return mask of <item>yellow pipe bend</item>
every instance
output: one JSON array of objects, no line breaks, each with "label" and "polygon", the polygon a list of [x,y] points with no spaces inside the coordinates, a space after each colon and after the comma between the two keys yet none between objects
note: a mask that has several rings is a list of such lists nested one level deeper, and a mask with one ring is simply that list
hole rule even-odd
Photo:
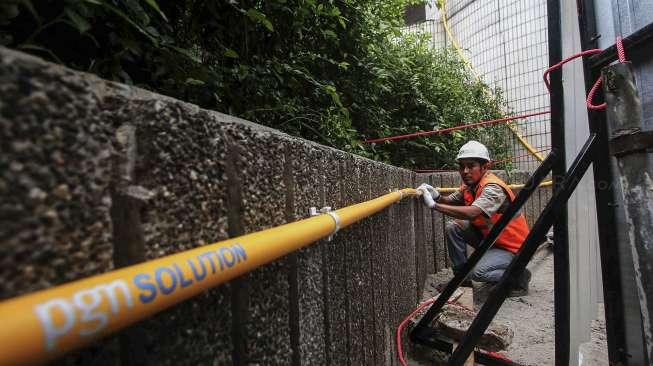
[{"label": "yellow pipe bend", "polygon": [[527,150],[533,155],[540,161],[544,161],[544,157],[536,151],[536,150],[531,144],[526,141],[524,137],[520,135],[516,128],[509,123],[507,125],[510,130],[512,131],[515,136],[520,142],[524,147]]}]

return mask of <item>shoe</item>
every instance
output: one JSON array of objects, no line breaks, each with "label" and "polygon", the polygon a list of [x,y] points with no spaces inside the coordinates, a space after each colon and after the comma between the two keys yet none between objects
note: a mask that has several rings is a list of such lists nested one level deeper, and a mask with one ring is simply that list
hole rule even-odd
[{"label": "shoe", "polygon": [[519,297],[527,295],[529,291],[529,284],[532,274],[528,269],[524,269],[523,273],[521,275],[518,280],[516,285],[510,290],[508,297]]}]

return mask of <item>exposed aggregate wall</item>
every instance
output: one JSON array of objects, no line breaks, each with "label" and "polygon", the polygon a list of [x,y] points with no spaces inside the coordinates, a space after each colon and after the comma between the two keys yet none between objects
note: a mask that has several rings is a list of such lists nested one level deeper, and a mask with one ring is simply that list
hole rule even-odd
[{"label": "exposed aggregate wall", "polygon": [[[426,181],[438,186],[457,183],[457,175],[422,175],[359,157],[287,135],[265,127],[136,88],[103,80],[0,47],[0,300],[24,294],[128,265],[308,217],[309,206],[340,208],[385,194],[390,190],[414,186]],[[415,305],[427,275],[447,266],[441,215],[428,210],[415,199],[406,199],[338,233],[332,241],[321,241],[165,311],[118,334],[65,357],[59,363],[128,364],[305,364],[341,364],[396,365],[394,335],[397,324]],[[542,207],[533,204],[529,217]]]}]

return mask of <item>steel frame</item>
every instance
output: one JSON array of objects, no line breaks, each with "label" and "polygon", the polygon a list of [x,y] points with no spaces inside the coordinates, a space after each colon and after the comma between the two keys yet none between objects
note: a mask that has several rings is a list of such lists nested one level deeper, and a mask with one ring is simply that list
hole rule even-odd
[{"label": "steel frame", "polygon": [[[488,299],[482,307],[448,361],[448,365],[460,365],[464,363],[508,296],[511,288],[524,270],[539,246],[544,240],[548,231],[559,216],[570,196],[595,158],[597,144],[596,135],[592,134],[588,139],[540,216],[534,225],[519,251],[515,256],[501,279],[489,294]],[[451,280],[411,333],[411,341],[433,347],[433,336],[437,334],[429,325],[440,311],[447,300],[469,274],[485,252],[492,246],[501,232],[512,218],[521,208],[555,164],[561,157],[558,152],[554,149],[532,176],[502,217],[493,228],[458,274]],[[495,364],[500,365],[513,364],[492,356],[484,355],[486,364]]]},{"label": "steel frame", "polygon": [[[617,201],[611,185],[605,186],[600,183],[614,180],[613,167],[608,163],[611,159],[605,113],[590,112],[589,118],[590,136],[567,172],[565,167],[564,110],[561,69],[551,72],[551,138],[553,150],[519,193],[502,218],[493,228],[458,274],[450,282],[410,334],[413,342],[448,352],[452,352],[448,365],[461,365],[469,356],[505,300],[512,285],[523,271],[551,226],[555,223],[554,271],[555,277],[555,365],[568,365],[570,360],[569,269],[566,204],[569,198],[589,167],[593,163],[603,287],[606,317],[606,328],[610,364],[628,365],[632,361],[638,363],[631,352],[640,352],[641,345],[633,344],[626,335],[628,312],[637,311],[632,304],[624,306],[623,291],[621,281],[626,268],[622,268],[616,234],[613,229],[618,215],[616,211]],[[441,310],[445,303],[468,275],[483,255],[494,243],[509,221],[528,199],[538,185],[549,172],[553,172],[554,194],[535,224],[522,246],[499,283],[493,289],[458,346],[453,350],[453,345],[439,338],[438,334],[429,325]],[[547,0],[550,63],[555,64],[562,59],[560,12],[560,0]],[[596,25],[593,0],[578,0],[580,31],[583,49],[596,48]],[[616,59],[616,48],[614,45],[584,62],[586,86],[588,91],[603,68]],[[653,44],[653,22],[623,39],[626,51],[640,52]],[[474,352],[477,363],[489,365],[516,365],[514,363],[479,352]]]}]

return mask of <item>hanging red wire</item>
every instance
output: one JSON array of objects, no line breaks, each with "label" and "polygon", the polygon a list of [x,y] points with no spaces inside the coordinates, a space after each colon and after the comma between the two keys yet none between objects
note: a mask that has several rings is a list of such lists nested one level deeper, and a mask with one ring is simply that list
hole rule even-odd
[{"label": "hanging red wire", "polygon": [[[422,136],[426,136],[434,134],[446,133],[458,130],[511,121],[550,113],[549,111],[535,113],[492,120],[478,122],[476,123],[466,124],[438,130],[420,132],[403,135],[380,138],[369,139],[362,141],[365,143],[374,143],[387,141],[391,141]],[[561,67],[565,64],[578,58],[603,52],[603,49],[590,49],[571,56],[548,68],[543,75],[543,80],[548,91],[551,92],[551,87],[549,79],[549,74],[553,71]],[[606,109],[606,104],[596,105],[592,103],[593,98],[601,84],[601,78],[599,78],[591,89],[587,97],[586,103],[588,108],[594,110]],[[617,54],[619,62],[626,62],[625,52],[622,38],[617,36],[616,41]]]},{"label": "hanging red wire", "polygon": [[[457,172],[457,169],[414,169],[413,171],[417,173],[423,173],[444,172]],[[532,153],[524,154],[503,159],[499,160],[492,160],[491,163],[493,165],[508,161],[515,160],[525,157],[528,157],[532,155]],[[535,152],[541,153],[552,150],[549,146],[548,148],[542,149]]]},{"label": "hanging red wire", "polygon": [[550,67],[544,72],[543,77],[545,85],[550,94],[551,88],[549,78],[549,73],[561,67],[565,64],[577,58],[595,54],[599,53],[603,51],[602,49],[590,49],[571,56]]},{"label": "hanging red wire", "polygon": [[[550,84],[548,75],[552,71],[561,67],[565,64],[577,58],[603,52],[603,49],[590,49],[579,53],[563,60],[560,62],[552,66],[545,71],[543,76],[545,84],[549,92],[551,92]],[[598,105],[593,104],[593,99],[599,88],[602,82],[602,78],[599,77],[590,90],[587,96],[586,103],[588,109],[593,110],[602,110],[608,107],[606,103]],[[622,63],[627,61],[626,60],[625,52],[623,44],[623,40],[621,37],[617,37],[615,42],[617,50],[618,61]]]},{"label": "hanging red wire", "polygon": [[452,132],[452,131],[500,123],[520,119],[547,114],[550,114],[549,110],[548,111],[540,112],[517,116],[503,118],[499,119],[483,121],[475,123],[460,125],[448,128],[437,130],[425,131],[403,135],[389,137],[370,139],[363,141],[365,143],[374,143],[386,141],[390,141],[428,135]]}]

